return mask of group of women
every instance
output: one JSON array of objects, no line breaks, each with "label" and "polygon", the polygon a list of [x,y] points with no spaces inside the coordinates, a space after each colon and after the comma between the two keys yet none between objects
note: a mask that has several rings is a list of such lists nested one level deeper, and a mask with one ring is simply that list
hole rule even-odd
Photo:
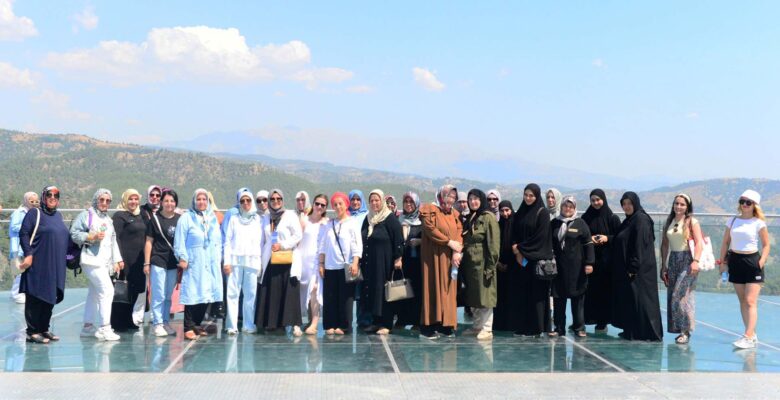
[{"label": "group of women", "polygon": [[[440,188],[433,203],[423,205],[415,192],[404,193],[398,210],[395,198],[375,188],[366,197],[358,190],[311,197],[305,192],[296,193],[293,209],[285,209],[285,194],[279,189],[254,193],[247,188],[238,189],[235,205],[223,213],[217,211],[212,195],[204,189],[195,190],[188,210],[180,210],[176,191],[153,185],[146,192],[148,203],[141,205],[142,195],[132,188],[124,192],[117,212],[109,216],[112,192],[100,188],[94,195],[91,207],[79,214],[67,229],[58,210],[60,191],[56,186],[45,187],[40,196],[28,192],[21,207],[12,215],[11,255],[22,272],[18,291],[26,297],[27,340],[43,344],[60,338],[50,331],[51,310],[64,296],[65,267],[69,244],[80,248],[80,263],[89,283],[81,336],[111,341],[120,339],[115,330],[136,329],[143,324],[146,301],[151,312],[151,333],[159,337],[176,334],[170,323],[174,290],[184,308],[184,336],[191,340],[211,334],[203,318],[225,302],[225,330],[228,335],[285,329],[293,335],[316,334],[320,321],[327,336],[349,334],[353,327],[353,305],[357,299],[357,324],[365,331],[382,335],[411,326],[425,339],[454,336],[458,326],[457,307],[467,307],[473,323],[464,333],[488,341],[495,331],[509,331],[521,336],[586,336],[585,325],[593,324],[596,332],[605,332],[609,324],[622,329],[622,339],[660,341],[663,337],[657,278],[667,287],[667,328],[681,345],[689,342],[695,324],[694,290],[705,241],[689,195],[677,194],[661,232],[661,271],[657,271],[654,224],[634,192],[626,192],[619,201],[626,218],[622,221],[610,210],[604,190],[592,190],[588,209],[578,218],[578,200],[552,188],[543,193],[537,184],[528,184],[518,210],[496,190],[471,189],[465,195],[450,184]],[[733,344],[740,348],[756,347],[756,304],[770,247],[758,192],[747,190],[739,199],[739,215],[729,220],[720,257],[739,298],[746,334]],[[127,282],[129,301],[115,302],[112,276]],[[407,290],[404,296],[390,296],[388,286],[398,279]],[[566,303],[571,306],[572,324],[566,327]]]}]

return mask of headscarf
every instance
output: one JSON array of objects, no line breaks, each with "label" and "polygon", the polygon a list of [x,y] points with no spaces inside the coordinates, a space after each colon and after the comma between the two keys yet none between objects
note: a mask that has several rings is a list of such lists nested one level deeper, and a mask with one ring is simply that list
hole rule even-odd
[{"label": "headscarf", "polygon": [[457,193],[458,193],[457,189],[454,185],[450,184],[444,184],[438,189],[436,196],[436,202],[433,203],[438,206],[443,212],[447,214],[451,212],[451,208],[446,210],[445,211],[444,206],[443,199],[448,197],[451,192],[454,191],[456,195],[457,200]]},{"label": "headscarf", "polygon": [[[641,218],[642,213],[646,218],[650,219],[650,223],[652,224],[652,219],[645,211],[641,205],[640,200],[638,196],[635,192],[629,191],[630,192],[625,192],[621,198],[620,202],[622,207],[623,201],[627,199],[631,201],[634,209],[634,211],[631,215],[627,215],[623,221],[620,226],[620,232],[624,229],[629,225],[635,220],[638,215]],[[655,239],[655,234],[654,229],[650,229],[653,235],[653,239]]]},{"label": "headscarf", "polygon": [[500,204],[502,200],[500,192],[496,189],[491,189],[485,194],[488,198],[491,194],[497,197],[498,199],[497,206],[495,208],[491,208],[489,201],[487,205],[489,210],[490,211],[496,216],[497,220],[500,218],[499,213],[500,208],[498,204]]},{"label": "headscarf", "polygon": [[[210,197],[209,196],[209,192],[203,188],[199,188],[194,191],[191,204],[190,211],[196,214],[196,215],[205,216],[213,214],[213,209]],[[206,195],[208,204],[206,210],[202,211],[198,210],[196,206],[196,199],[199,194],[202,194]]]},{"label": "headscarf", "polygon": [[557,231],[557,236],[560,243],[561,249],[563,249],[565,244],[565,239],[569,224],[577,218],[576,211],[576,199],[572,196],[566,196],[561,200],[561,204],[568,202],[574,206],[575,210],[574,214],[570,217],[564,217],[561,213],[555,218],[563,222],[560,227],[558,233]]},{"label": "headscarf", "polygon": [[[38,195],[34,192],[26,192],[23,196],[23,202],[20,206],[19,208],[25,210],[23,211],[28,211],[33,208],[35,208],[35,204],[34,206],[30,201],[32,197],[32,196],[36,196]],[[39,198],[39,202],[40,204],[40,200]]]},{"label": "headscarf", "polygon": [[[558,189],[554,188],[549,188],[545,193],[544,203],[547,209],[550,214],[550,220],[554,219],[560,215],[560,211],[562,198],[562,194]],[[546,200],[546,195],[552,192],[556,202],[554,207],[548,207]]]},{"label": "headscarf", "polygon": [[[361,190],[355,189],[350,191],[348,195],[350,201],[347,203],[349,211],[352,216],[358,216],[366,214],[368,212],[365,199],[363,194]],[[351,201],[356,194],[361,200],[361,207],[357,210],[353,210],[351,205]]]},{"label": "headscarf", "polygon": [[467,201],[467,193],[465,192],[458,192],[458,195],[453,207],[460,212],[462,216],[466,216],[469,212],[468,205],[465,206],[467,207],[461,207],[460,202],[461,201]]},{"label": "headscarf", "polygon": [[384,221],[392,212],[389,208],[384,200],[384,192],[379,189],[373,189],[369,194],[369,198],[374,194],[380,196],[381,209],[377,212],[372,211],[374,210],[369,210],[367,215],[368,227],[368,236],[370,237],[373,232],[374,226]]},{"label": "headscarf", "polygon": [[137,216],[140,214],[140,203],[132,213],[129,209],[129,201],[130,197],[134,195],[139,197],[139,203],[140,201],[140,194],[137,190],[130,188],[123,192],[122,196],[121,203],[117,208],[118,210],[131,212],[132,215]]},{"label": "headscarf", "polygon": [[[398,210],[398,205],[396,200],[394,196],[389,194],[385,196],[384,201],[386,204],[388,201],[392,201],[395,205],[395,212],[397,216],[399,215]],[[388,204],[388,208],[390,207]]]},{"label": "headscarf", "polygon": [[399,218],[400,225],[418,226],[422,224],[419,218],[419,211],[420,201],[419,196],[415,193],[410,191],[405,193],[402,197],[402,201],[406,201],[406,198],[411,198],[415,205],[414,210],[410,213],[406,213],[402,207],[403,212]]},{"label": "headscarf", "polygon": [[159,202],[156,206],[148,202],[151,198],[151,192],[155,190],[159,191],[161,194],[163,189],[160,186],[156,185],[152,185],[148,187],[147,192],[147,204],[149,208],[153,211],[155,211],[159,208],[160,204]]},{"label": "headscarf", "polygon": [[612,232],[610,221],[614,214],[608,205],[607,196],[603,190],[598,188],[590,191],[589,199],[594,196],[596,196],[602,200],[603,204],[601,208],[597,210],[591,206],[590,206],[582,216],[582,218],[588,225],[590,230],[593,235],[613,235],[617,232]]},{"label": "headscarf", "polygon": [[[53,186],[48,186],[43,189],[40,198],[40,202],[41,210],[45,213],[49,215],[53,215],[57,211],[57,207],[49,208],[46,201],[47,195],[50,193],[60,195],[60,191],[57,187],[52,185]],[[58,200],[57,206],[59,205],[59,198]]]},{"label": "headscarf", "polygon": [[331,205],[333,205],[336,199],[342,199],[347,207],[348,213],[349,211],[349,198],[346,193],[340,192],[336,192],[331,196],[330,201]]},{"label": "headscarf", "polygon": [[[246,225],[250,223],[257,214],[257,210],[252,194],[251,190],[247,188],[242,188],[245,189],[237,194],[238,200],[238,214],[239,220],[242,224]],[[241,199],[245,197],[250,198],[250,210],[246,212],[243,208],[240,203]]]},{"label": "headscarf", "polygon": [[499,204],[499,210],[506,207],[511,210],[511,214],[506,218],[500,218],[498,221],[501,233],[501,251],[503,252],[508,249],[510,249],[512,244],[511,229],[514,212],[513,206],[510,200],[502,200]]},{"label": "headscarf", "polygon": [[463,233],[464,235],[468,232],[473,230],[474,221],[478,218],[484,213],[490,213],[487,204],[487,197],[485,193],[479,189],[473,189],[468,192],[468,197],[474,196],[478,197],[480,201],[480,205],[478,209],[474,210],[471,209],[469,203],[469,208],[470,212],[469,216],[465,221],[463,228]]},{"label": "headscarf", "polygon": [[[255,201],[256,200],[261,197],[266,198],[267,201],[269,197],[269,194],[267,190],[262,190],[258,191],[255,197]],[[267,209],[263,211],[263,214],[267,214],[268,213],[268,209]]]},{"label": "headscarf", "polygon": [[536,260],[547,259],[552,256],[552,250],[549,217],[544,204],[544,200],[541,196],[541,190],[538,185],[533,183],[526,186],[523,192],[530,190],[534,195],[536,199],[530,206],[524,200],[513,218],[512,228],[513,232],[513,243],[517,243],[519,249],[524,256],[532,260]]},{"label": "headscarf", "polygon": [[[310,198],[309,194],[305,191],[298,191],[295,196],[296,206],[295,210],[298,215],[306,215],[311,209],[311,205]],[[297,199],[301,197],[302,195],[305,199],[304,206],[304,210],[298,210],[297,205]]]},{"label": "headscarf", "polygon": [[269,209],[270,219],[273,224],[275,230],[278,225],[285,210],[283,206],[278,208],[279,209],[274,209],[270,201],[270,197],[275,193],[282,197],[282,204],[284,201],[284,196],[283,192],[279,189],[272,189],[269,193]]},{"label": "headscarf", "polygon": [[102,217],[106,217],[108,214],[108,210],[104,211],[100,211],[98,208],[98,201],[100,197],[104,195],[108,195],[109,199],[112,199],[112,193],[107,189],[103,188],[99,188],[94,194],[92,200],[92,207],[94,211],[98,216]]}]

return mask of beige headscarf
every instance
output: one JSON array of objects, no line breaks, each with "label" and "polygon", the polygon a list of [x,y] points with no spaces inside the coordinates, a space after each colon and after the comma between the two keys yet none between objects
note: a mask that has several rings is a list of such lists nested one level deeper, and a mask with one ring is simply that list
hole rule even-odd
[{"label": "beige headscarf", "polygon": [[374,212],[370,206],[367,217],[368,223],[368,234],[369,238],[372,235],[374,226],[382,222],[392,213],[384,200],[385,196],[383,191],[379,189],[373,189],[369,194],[367,198],[370,204],[370,199],[372,195],[378,195],[381,200],[380,202],[382,207],[379,212]]},{"label": "beige headscarf", "polygon": [[[118,210],[131,212],[132,215],[137,216],[140,214],[140,205],[141,197],[139,192],[135,189],[130,188],[123,192],[122,196],[121,203],[117,208]],[[129,208],[129,198],[134,195],[139,196],[139,206],[136,206],[136,209],[132,211]]]}]

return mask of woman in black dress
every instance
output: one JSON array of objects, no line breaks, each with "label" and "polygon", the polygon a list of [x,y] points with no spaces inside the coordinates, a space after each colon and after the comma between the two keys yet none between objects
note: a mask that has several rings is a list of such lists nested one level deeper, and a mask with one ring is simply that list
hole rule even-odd
[{"label": "woman in black dress", "polygon": [[402,327],[407,325],[418,326],[420,321],[422,284],[420,250],[420,246],[422,239],[422,225],[419,215],[420,200],[418,195],[413,192],[406,192],[402,198],[402,213],[399,218],[403,236],[403,247],[402,268],[405,278],[410,280],[415,296],[409,299],[400,301],[402,310],[395,325]]},{"label": "woman in black dress", "polygon": [[654,241],[654,224],[652,219],[642,208],[638,196],[633,192],[626,192],[621,199],[621,205],[626,215],[614,240],[612,251],[614,259],[613,267],[614,301],[613,325],[623,329],[619,336],[628,340],[662,341],[663,331],[658,294],[657,270]]},{"label": "woman in black dress", "polygon": [[512,222],[514,211],[512,203],[508,200],[503,200],[498,204],[500,220],[498,221],[501,234],[501,245],[497,270],[497,303],[494,309],[493,326],[493,331],[513,331],[517,330],[518,313],[517,312],[517,305],[511,302],[517,298],[517,296],[512,297],[513,288],[518,285],[517,278],[520,272],[512,251]]},{"label": "woman in black dress", "polygon": [[402,311],[398,303],[385,301],[385,283],[393,278],[394,270],[399,270],[397,277],[401,276],[403,245],[403,236],[401,226],[395,216],[384,201],[384,193],[378,188],[369,193],[369,212],[362,225],[361,234],[363,245],[363,256],[361,260],[361,268],[364,274],[366,290],[365,307],[372,313],[376,328],[372,329],[367,327],[366,332],[373,331],[381,335],[387,335],[394,324],[394,317]]},{"label": "woman in black dress", "polygon": [[136,329],[142,325],[146,303],[146,278],[143,268],[146,225],[140,215],[140,193],[134,189],[128,189],[122,195],[122,201],[117,211],[112,218],[120,253],[125,263],[125,268],[120,271],[118,279],[127,280],[130,297],[130,303],[112,303],[111,324],[116,331],[124,331],[130,329]]}]

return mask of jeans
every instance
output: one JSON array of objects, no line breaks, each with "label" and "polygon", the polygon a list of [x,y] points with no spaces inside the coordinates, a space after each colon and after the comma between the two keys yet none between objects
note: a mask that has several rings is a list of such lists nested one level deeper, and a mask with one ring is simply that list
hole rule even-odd
[{"label": "jeans", "polygon": [[109,269],[105,267],[95,267],[87,266],[82,268],[88,280],[88,292],[85,304],[84,321],[85,324],[93,324],[99,327],[110,326],[112,305],[114,294],[114,288],[109,273]]},{"label": "jeans", "polygon": [[168,269],[152,265],[151,268],[151,278],[150,282],[151,292],[151,299],[152,325],[168,323],[170,318],[171,301],[173,291],[177,282],[177,269]]},{"label": "jeans", "polygon": [[258,270],[243,266],[233,265],[231,273],[227,277],[227,315],[225,327],[229,330],[237,330],[237,325],[239,298],[243,291],[243,328],[251,330],[257,329],[254,322],[255,316],[255,305],[257,292]]}]

